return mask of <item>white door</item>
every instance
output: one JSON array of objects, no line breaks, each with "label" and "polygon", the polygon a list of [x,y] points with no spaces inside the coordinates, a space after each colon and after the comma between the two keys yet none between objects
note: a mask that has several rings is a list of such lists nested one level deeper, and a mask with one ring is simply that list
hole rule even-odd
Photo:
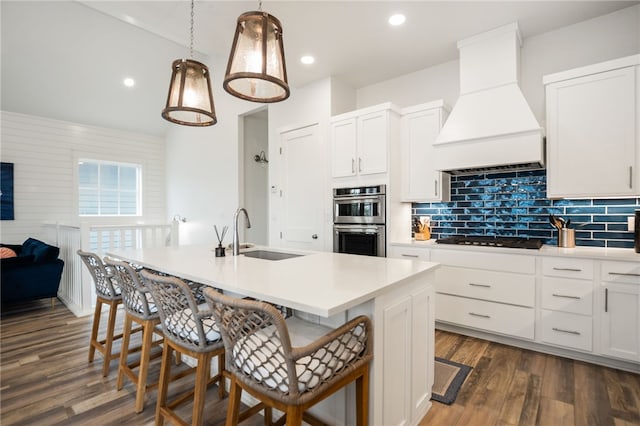
[{"label": "white door", "polygon": [[315,124],[309,126],[281,133],[280,139],[281,145],[282,174],[281,179],[282,197],[281,246],[295,248],[311,250],[322,250],[324,238],[323,227],[323,220],[327,206],[330,201],[329,195],[325,194],[325,157],[320,137],[319,126]]}]

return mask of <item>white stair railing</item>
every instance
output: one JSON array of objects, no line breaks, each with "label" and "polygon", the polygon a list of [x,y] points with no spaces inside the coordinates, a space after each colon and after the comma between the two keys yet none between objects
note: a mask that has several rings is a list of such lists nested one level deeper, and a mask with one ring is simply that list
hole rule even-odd
[{"label": "white stair railing", "polygon": [[165,246],[177,246],[179,239],[179,221],[173,221],[168,224],[101,225],[91,225],[83,222],[80,226],[73,226],[57,224],[48,224],[44,226],[49,240],[60,248],[60,257],[65,263],[58,293],[59,299],[77,316],[92,314],[95,301],[95,294],[91,276],[77,254],[78,249],[97,253],[101,257],[109,251]]}]

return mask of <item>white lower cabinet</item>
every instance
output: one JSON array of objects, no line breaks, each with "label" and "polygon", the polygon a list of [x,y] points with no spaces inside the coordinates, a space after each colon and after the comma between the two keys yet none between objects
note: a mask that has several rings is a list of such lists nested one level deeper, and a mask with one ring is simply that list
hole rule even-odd
[{"label": "white lower cabinet", "polygon": [[602,286],[601,284],[602,305],[599,309],[601,318],[601,350],[602,354],[631,361],[640,362],[640,264],[623,262],[603,262],[601,273]]},{"label": "white lower cabinet", "polygon": [[546,257],[542,259],[542,271],[540,331],[539,340],[545,343],[588,352],[592,352],[594,343],[593,338],[593,312],[594,272],[595,262],[591,260],[567,258]]},{"label": "white lower cabinet", "polygon": [[436,320],[442,321],[473,328],[533,340],[535,327],[535,309],[531,308],[486,301],[438,293],[436,301]]},{"label": "white lower cabinet", "polygon": [[591,316],[584,316],[563,312],[559,312],[543,309],[541,317],[541,341],[548,343],[591,352],[593,345],[593,320]]},{"label": "white lower cabinet", "polygon": [[433,261],[440,264],[434,273],[435,294],[435,318],[442,328],[480,336],[484,333],[492,333],[514,342],[528,340],[527,347],[538,347],[541,351],[560,352],[566,355],[633,371],[640,371],[640,262],[596,259],[567,255],[552,255],[529,251],[521,254],[497,253],[486,248],[470,249],[453,249],[434,246],[427,248],[390,244],[389,256]]},{"label": "white lower cabinet", "polygon": [[435,342],[434,327],[434,289],[426,282],[407,287],[402,295],[386,297],[381,302],[382,323],[376,323],[373,327],[381,327],[382,331],[378,336],[383,347],[382,390],[382,401],[384,401],[384,408],[380,414],[381,425],[417,425],[427,412],[431,405],[431,395],[435,357],[434,346]]},{"label": "white lower cabinet", "polygon": [[418,260],[429,261],[429,253],[428,249],[419,247],[411,247],[396,245],[390,245],[387,249],[387,256],[391,258],[400,258]]},{"label": "white lower cabinet", "polygon": [[535,259],[528,256],[452,250],[432,250],[431,260],[443,264],[436,271],[436,319],[443,322],[532,340],[535,335]]}]

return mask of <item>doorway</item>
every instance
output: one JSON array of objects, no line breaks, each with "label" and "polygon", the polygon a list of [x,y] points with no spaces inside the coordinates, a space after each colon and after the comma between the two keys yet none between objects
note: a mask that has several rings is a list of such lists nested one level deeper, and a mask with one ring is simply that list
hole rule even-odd
[{"label": "doorway", "polygon": [[251,224],[251,228],[244,229],[245,241],[260,245],[268,245],[268,240],[269,231],[268,227],[269,205],[268,195],[269,167],[268,124],[268,109],[264,108],[247,114],[243,118],[243,137],[242,162],[241,166],[243,170],[242,177],[242,193],[240,199],[240,205],[246,208],[249,214]]}]

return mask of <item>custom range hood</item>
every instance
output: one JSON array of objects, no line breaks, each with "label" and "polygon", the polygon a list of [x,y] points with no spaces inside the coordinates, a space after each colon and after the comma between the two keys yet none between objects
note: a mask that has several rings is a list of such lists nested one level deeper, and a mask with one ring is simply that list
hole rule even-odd
[{"label": "custom range hood", "polygon": [[543,131],[531,110],[518,85],[519,71],[519,56],[521,39],[517,23],[513,23],[460,41],[457,45],[460,53],[460,96],[446,122],[434,143],[436,169],[456,174],[517,168],[541,168],[544,164],[544,144]]}]

